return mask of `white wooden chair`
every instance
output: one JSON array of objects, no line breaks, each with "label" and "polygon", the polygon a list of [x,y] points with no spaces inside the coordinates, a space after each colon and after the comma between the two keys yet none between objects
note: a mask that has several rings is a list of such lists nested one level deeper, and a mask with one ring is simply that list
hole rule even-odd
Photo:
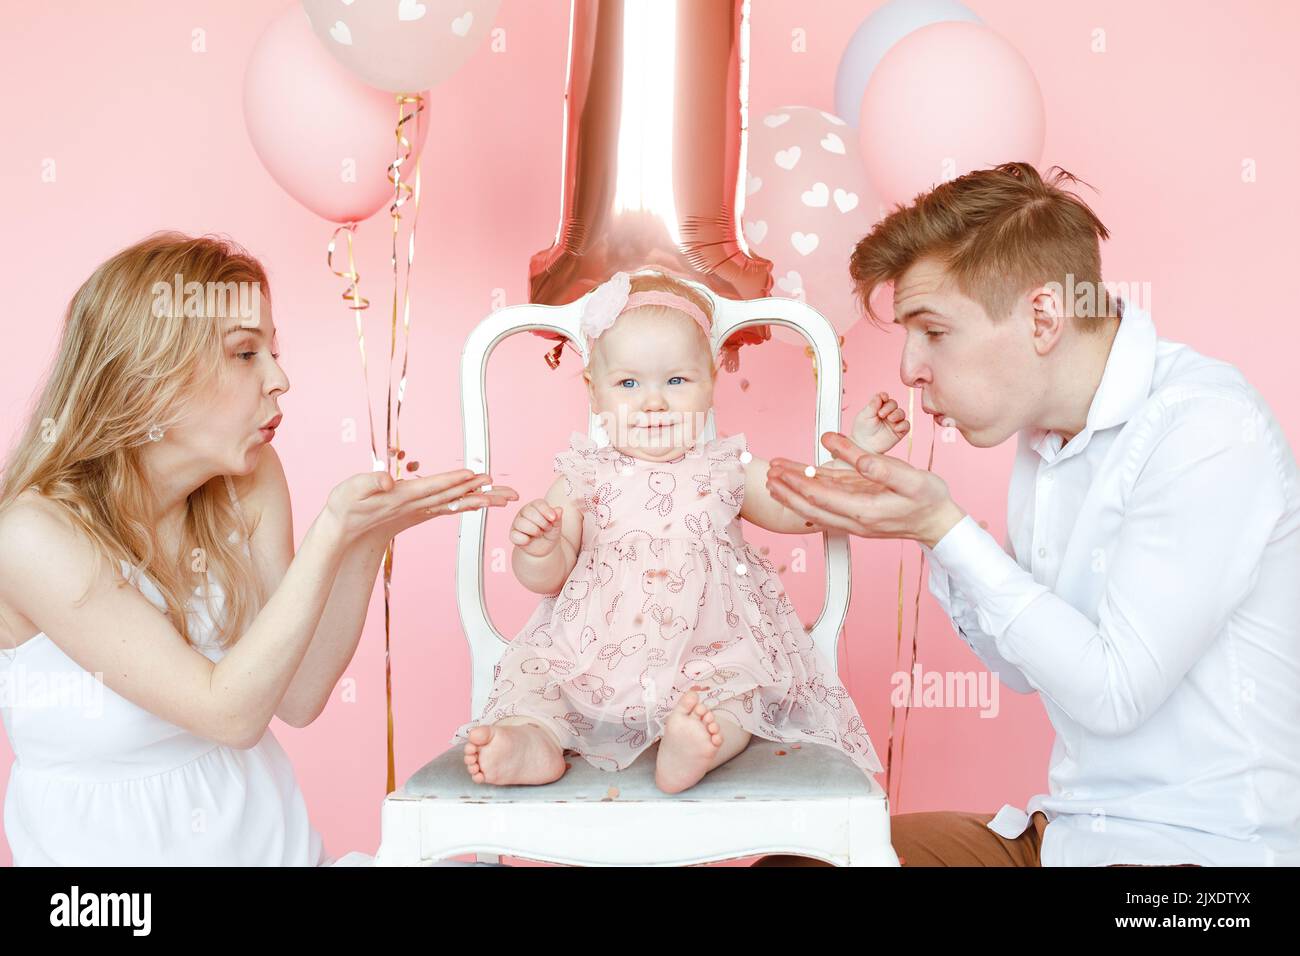
[{"label": "white wooden chair", "polygon": [[[500,855],[571,865],[690,865],[770,853],[800,854],[840,865],[899,865],[891,845],[887,797],[880,784],[857,769],[845,754],[824,745],[789,749],[754,735],[747,749],[685,792],[668,796],[653,784],[656,743],[621,773],[598,770],[574,754],[563,778],[544,786],[498,786],[472,783],[464,767],[462,745],[454,746],[420,769],[384,801],[378,865],[425,865],[451,856],[474,853],[480,862],[495,862]],[[535,329],[561,333],[585,351],[578,324],[586,297],[561,307],[530,304],[503,308],[486,317],[469,336],[461,356],[465,465],[490,472],[485,372],[493,349],[509,335]],[[745,326],[776,323],[795,329],[812,343],[818,370],[812,461],[820,464],[829,458],[816,436],[840,428],[841,360],[837,338],[830,322],[807,304],[783,297],[733,302],[693,283],[714,301],[714,346]],[[471,654],[471,719],[481,713],[491,688],[494,667],[509,644],[493,625],[484,602],[485,509],[461,515],[457,567],[457,599]],[[825,601],[810,635],[833,668],[850,595],[850,550],[845,533],[825,534]],[[591,413],[587,432],[600,442],[599,418]]]}]

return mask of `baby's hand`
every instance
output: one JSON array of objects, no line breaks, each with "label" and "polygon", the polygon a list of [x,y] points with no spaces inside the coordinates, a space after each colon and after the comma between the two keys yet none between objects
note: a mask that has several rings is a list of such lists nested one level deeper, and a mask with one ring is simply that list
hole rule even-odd
[{"label": "baby's hand", "polygon": [[854,419],[851,437],[857,445],[867,451],[884,454],[901,440],[911,428],[904,410],[883,391],[873,397],[870,402]]},{"label": "baby's hand", "polygon": [[509,537],[514,544],[526,553],[535,557],[544,557],[554,551],[560,539],[562,508],[552,505],[542,497],[527,504],[520,510],[512,524]]}]

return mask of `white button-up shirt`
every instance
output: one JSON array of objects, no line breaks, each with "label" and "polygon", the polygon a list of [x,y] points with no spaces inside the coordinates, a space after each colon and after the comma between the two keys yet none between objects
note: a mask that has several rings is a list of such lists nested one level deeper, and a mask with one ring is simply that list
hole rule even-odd
[{"label": "white button-up shirt", "polygon": [[971,649],[1014,691],[1038,692],[1057,734],[1050,758],[1049,793],[1033,796],[1024,811],[1007,804],[988,826],[1009,839],[1021,835],[1035,809],[1049,817],[1040,852],[1043,865],[1174,864],[1300,864],[1300,508],[1295,457],[1266,402],[1233,366],[1158,337],[1149,314],[1127,304],[1084,428],[1065,445],[1054,431],[1022,429],[1008,495],[1008,544],[1005,548],[967,515],[925,554],[931,562],[930,589]]}]

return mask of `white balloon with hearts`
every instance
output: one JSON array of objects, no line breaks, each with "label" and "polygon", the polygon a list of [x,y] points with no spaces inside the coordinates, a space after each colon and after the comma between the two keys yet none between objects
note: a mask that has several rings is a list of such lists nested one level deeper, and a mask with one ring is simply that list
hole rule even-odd
[{"label": "white balloon with hearts", "polygon": [[[742,231],[752,249],[773,262],[773,295],[805,300],[829,319],[841,336],[860,318],[848,269],[851,251],[883,212],[866,178],[857,133],[839,117],[814,107],[790,106],[772,111],[750,126],[747,153],[748,178],[742,218]],[[774,337],[803,346],[807,341],[795,331],[773,325]]]},{"label": "white balloon with hearts", "polygon": [[330,54],[365,84],[390,92],[411,94],[431,88],[453,75],[483,43],[492,31],[501,0],[300,0],[315,35]]}]

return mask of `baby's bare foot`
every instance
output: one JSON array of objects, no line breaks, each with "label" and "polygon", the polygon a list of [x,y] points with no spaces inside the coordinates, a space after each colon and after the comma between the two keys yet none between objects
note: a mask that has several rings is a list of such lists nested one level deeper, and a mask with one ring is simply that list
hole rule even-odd
[{"label": "baby's bare foot", "polygon": [[469,742],[464,745],[464,760],[472,780],[476,783],[488,783],[497,785],[550,783],[562,776],[566,768],[562,750],[544,729],[534,724],[512,724],[482,725],[470,729]]},{"label": "baby's bare foot", "polygon": [[678,793],[696,784],[709,771],[723,741],[718,723],[711,710],[699,702],[698,694],[689,690],[680,699],[666,720],[657,758],[654,783],[665,793]]}]

